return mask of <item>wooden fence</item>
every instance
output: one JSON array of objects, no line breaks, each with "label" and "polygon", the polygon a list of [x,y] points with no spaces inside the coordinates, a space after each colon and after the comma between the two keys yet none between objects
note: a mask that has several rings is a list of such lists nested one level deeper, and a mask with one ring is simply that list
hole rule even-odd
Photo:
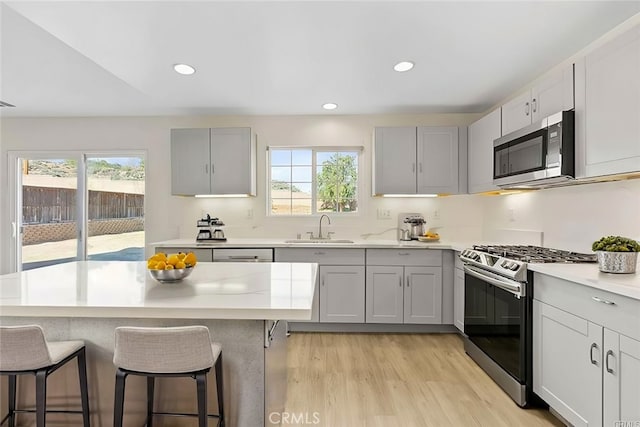
[{"label": "wooden fence", "polygon": [[[75,221],[77,217],[76,198],[76,189],[23,186],[23,224],[43,224],[57,222]],[[140,194],[119,193],[90,190],[88,204],[88,220],[100,219],[133,218],[144,216],[144,195]]]}]

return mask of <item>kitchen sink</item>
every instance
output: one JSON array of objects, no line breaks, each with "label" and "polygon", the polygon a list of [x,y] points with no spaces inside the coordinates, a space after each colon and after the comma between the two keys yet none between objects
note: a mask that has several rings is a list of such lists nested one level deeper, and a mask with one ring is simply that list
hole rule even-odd
[{"label": "kitchen sink", "polygon": [[325,244],[353,244],[354,241],[346,239],[294,239],[290,240],[285,240],[285,243],[309,244],[314,244],[318,243]]}]

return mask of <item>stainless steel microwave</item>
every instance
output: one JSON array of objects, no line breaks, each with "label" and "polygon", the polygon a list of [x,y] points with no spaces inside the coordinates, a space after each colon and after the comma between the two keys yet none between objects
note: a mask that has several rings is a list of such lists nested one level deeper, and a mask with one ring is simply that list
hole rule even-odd
[{"label": "stainless steel microwave", "polygon": [[575,144],[574,129],[574,111],[561,111],[524,128],[501,137],[494,141],[494,165],[493,184],[503,188],[540,188],[564,183],[575,178],[575,161],[574,148]]}]

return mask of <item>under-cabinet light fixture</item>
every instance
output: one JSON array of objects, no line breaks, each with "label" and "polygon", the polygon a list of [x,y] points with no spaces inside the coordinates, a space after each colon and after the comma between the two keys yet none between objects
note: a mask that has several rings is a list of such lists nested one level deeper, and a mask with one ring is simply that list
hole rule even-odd
[{"label": "under-cabinet light fixture", "polygon": [[322,109],[323,108],[326,110],[333,110],[337,108],[338,106],[337,104],[333,103],[326,103],[322,105]]}]

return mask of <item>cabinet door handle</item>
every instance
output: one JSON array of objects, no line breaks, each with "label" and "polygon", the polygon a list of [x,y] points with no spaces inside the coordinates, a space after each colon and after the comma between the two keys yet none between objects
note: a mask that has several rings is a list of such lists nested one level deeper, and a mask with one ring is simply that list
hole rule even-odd
[{"label": "cabinet door handle", "polygon": [[609,367],[609,357],[614,355],[613,351],[612,350],[608,350],[606,354],[605,362],[607,372],[611,374],[614,374],[614,370]]},{"label": "cabinet door handle", "polygon": [[399,280],[399,287],[402,287],[402,276],[398,276]]},{"label": "cabinet door handle", "polygon": [[609,305],[616,305],[616,303],[612,301],[602,299],[596,296],[593,296],[592,299],[593,300],[597,302],[602,303]]},{"label": "cabinet door handle", "polygon": [[211,173],[213,176],[214,172],[214,166],[215,165],[211,164]]},{"label": "cabinet door handle", "polygon": [[411,285],[410,276],[407,276],[407,287],[409,288]]},{"label": "cabinet door handle", "polygon": [[325,255],[325,252],[321,251],[317,251],[319,252],[314,252],[314,255]]},{"label": "cabinet door handle", "polygon": [[596,343],[592,343],[591,347],[590,348],[590,360],[592,364],[597,366],[598,365],[596,360],[593,357],[593,351],[594,349],[598,350],[598,347]]},{"label": "cabinet door handle", "polygon": [[209,174],[209,165],[207,164],[205,164],[205,173],[208,174]]},{"label": "cabinet door handle", "polygon": [[422,173],[423,171],[422,166],[422,162],[420,162],[419,165],[419,172]]},{"label": "cabinet door handle", "polygon": [[415,172],[416,170],[416,166],[415,163],[412,163],[412,172],[416,173]]},{"label": "cabinet door handle", "polygon": [[398,255],[401,256],[408,256],[411,254],[407,252],[399,252]]},{"label": "cabinet door handle", "polygon": [[534,113],[537,112],[537,102],[535,98],[533,98],[532,103],[532,110]]},{"label": "cabinet door handle", "polygon": [[325,284],[325,280],[324,276],[322,276],[321,281],[321,286],[323,286],[324,288]]},{"label": "cabinet door handle", "polygon": [[525,104],[525,115],[528,116],[529,116],[530,112],[530,104],[531,103],[527,102]]}]

